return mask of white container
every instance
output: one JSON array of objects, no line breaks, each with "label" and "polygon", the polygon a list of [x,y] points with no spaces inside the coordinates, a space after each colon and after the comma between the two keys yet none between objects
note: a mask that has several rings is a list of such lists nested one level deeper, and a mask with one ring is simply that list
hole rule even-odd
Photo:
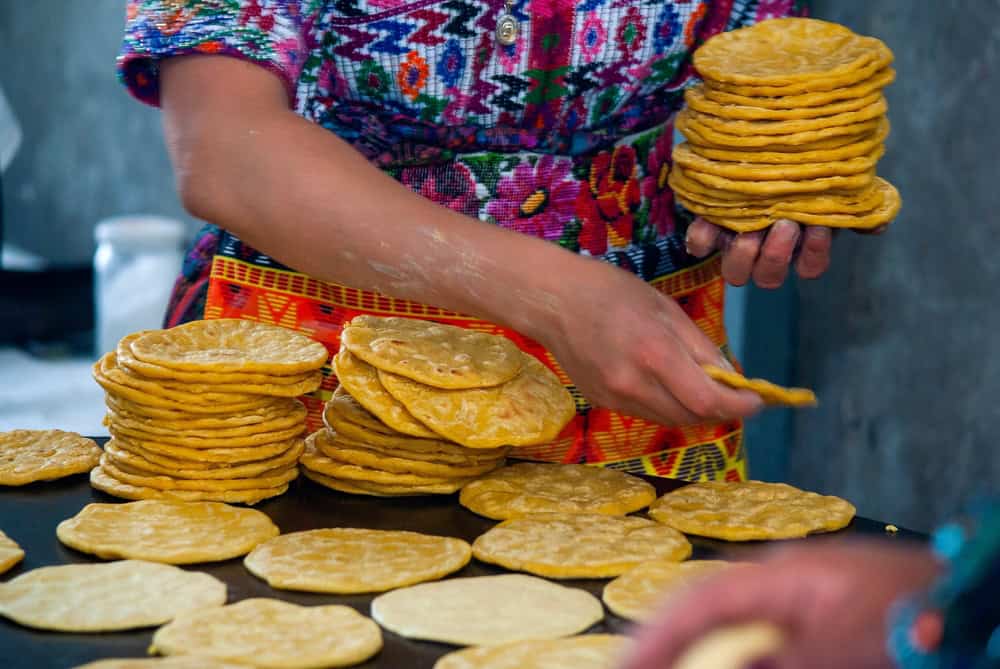
[{"label": "white container", "polygon": [[99,222],[95,229],[97,248],[94,258],[95,314],[95,346],[97,355],[114,350],[122,336],[141,330],[160,328],[173,286],[183,262],[184,223],[173,219],[149,215],[135,215],[112,218]]}]

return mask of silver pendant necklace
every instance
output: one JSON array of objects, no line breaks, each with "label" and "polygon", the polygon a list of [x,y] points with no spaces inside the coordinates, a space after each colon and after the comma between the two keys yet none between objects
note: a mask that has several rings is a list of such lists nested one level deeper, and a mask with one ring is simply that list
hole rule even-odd
[{"label": "silver pendant necklace", "polygon": [[504,12],[498,18],[496,28],[496,39],[499,44],[503,46],[510,46],[516,43],[518,39],[520,30],[519,22],[512,13],[514,0],[506,0]]}]

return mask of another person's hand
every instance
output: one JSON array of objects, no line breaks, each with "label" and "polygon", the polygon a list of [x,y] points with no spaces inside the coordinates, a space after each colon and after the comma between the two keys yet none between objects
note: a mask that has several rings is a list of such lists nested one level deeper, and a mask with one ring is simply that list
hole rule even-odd
[{"label": "another person's hand", "polygon": [[786,636],[785,645],[778,655],[752,665],[770,669],[890,669],[893,665],[886,652],[887,613],[899,596],[928,587],[940,568],[928,550],[921,547],[889,546],[875,543],[837,544],[822,541],[819,546],[782,549],[763,564],[732,568],[670,601],[652,622],[639,629],[636,649],[622,669],[669,669],[689,644],[714,628],[752,622],[772,622],[781,628]]},{"label": "another person's hand", "polygon": [[677,302],[630,273],[596,260],[581,258],[555,295],[549,295],[549,308],[535,312],[545,314],[535,331],[590,402],[597,405],[666,425],[697,424],[749,416],[764,407],[756,393],[734,390],[711,380],[701,368],[703,364],[730,367],[718,348],[684,312]]},{"label": "another person's hand", "polygon": [[697,257],[704,257],[717,250],[723,251],[722,272],[727,282],[735,286],[746,285],[751,279],[758,287],[770,289],[778,288],[784,283],[790,267],[794,262],[796,273],[803,279],[814,279],[819,277],[828,269],[833,236],[830,228],[814,226],[802,226],[792,221],[780,220],[767,230],[738,234],[698,218],[689,227],[686,239],[688,252]]}]

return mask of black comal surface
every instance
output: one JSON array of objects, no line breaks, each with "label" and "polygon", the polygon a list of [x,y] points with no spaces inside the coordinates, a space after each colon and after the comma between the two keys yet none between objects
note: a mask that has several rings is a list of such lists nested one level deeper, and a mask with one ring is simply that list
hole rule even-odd
[{"label": "black comal surface", "polygon": [[[301,477],[284,495],[253,507],[267,513],[284,533],[327,527],[352,527],[414,531],[462,538],[470,542],[497,523],[460,507],[456,495],[400,498],[383,498],[347,495],[327,489]],[[93,557],[68,548],[59,543],[54,530],[59,522],[76,514],[87,503],[124,501],[91,489],[85,474],[57,481],[14,488],[0,487],[0,528],[24,548],[26,559],[0,578],[5,581],[30,569],[51,565],[97,561]],[[116,657],[144,657],[151,640],[154,628],[117,633],[71,634],[37,631],[0,619],[0,667],[7,669],[65,669],[97,659]],[[245,570],[240,559],[184,567],[214,575],[228,585],[230,603],[249,597],[273,597],[305,605],[346,604],[367,615],[373,595],[334,596],[274,590]],[[407,640],[383,629],[385,645],[380,653],[359,667],[363,669],[430,669],[438,657],[454,649],[448,645]],[[760,543],[735,544],[692,537],[695,559],[716,557],[750,559]],[[803,541],[816,542],[844,536],[886,536],[885,523],[858,518],[842,532],[810,537]],[[499,574],[505,570],[474,560],[454,576],[464,577]],[[605,620],[588,631],[626,633],[630,624],[607,612]],[[558,581],[563,584],[584,589],[599,597],[608,579]],[[673,480],[648,478],[661,494],[684,484]],[[901,529],[892,540],[922,540],[926,538]]]}]

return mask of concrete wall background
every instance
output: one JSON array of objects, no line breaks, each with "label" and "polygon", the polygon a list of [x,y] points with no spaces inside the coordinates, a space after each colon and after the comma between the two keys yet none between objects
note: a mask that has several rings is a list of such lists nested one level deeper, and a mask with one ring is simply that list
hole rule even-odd
[{"label": "concrete wall background", "polygon": [[900,188],[905,204],[895,227],[880,240],[846,233],[837,240],[831,271],[822,282],[799,283],[796,381],[816,389],[823,403],[819,410],[796,415],[794,444],[789,454],[789,478],[795,483],[852,498],[862,513],[924,530],[955,512],[977,493],[1000,493],[1000,450],[994,433],[1000,421],[1000,337],[1000,259],[997,255],[1000,136],[994,111],[1000,99],[1000,2],[948,0],[931,2],[815,0],[813,15],[844,23],[856,31],[881,37],[896,52],[898,79],[888,92],[892,133],[880,172]]},{"label": "concrete wall background", "polygon": [[60,0],[0,0],[0,81],[23,130],[24,142],[4,178],[6,241],[58,263],[88,264],[93,253],[93,226],[104,217],[133,213],[157,213],[186,220],[176,195],[170,167],[163,145],[158,112],[133,101],[112,75],[124,24],[124,0],[88,0],[79,3]]}]

